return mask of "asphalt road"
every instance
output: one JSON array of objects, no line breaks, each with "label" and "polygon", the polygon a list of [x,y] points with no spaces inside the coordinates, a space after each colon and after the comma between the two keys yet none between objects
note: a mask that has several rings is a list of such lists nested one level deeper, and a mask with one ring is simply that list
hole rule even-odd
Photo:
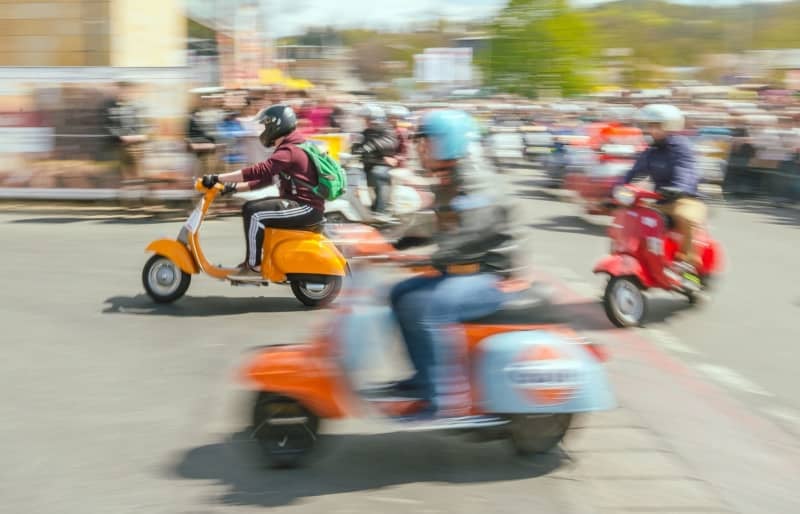
[{"label": "asphalt road", "polygon": [[[715,208],[712,229],[725,245],[731,266],[711,305],[695,310],[679,297],[655,297],[648,328],[626,333],[611,329],[594,297],[602,285],[589,271],[608,246],[602,225],[582,218],[577,207],[541,187],[535,171],[512,171],[530,237],[525,244],[534,273],[553,284],[573,311],[579,330],[609,345],[615,358],[609,366],[621,404],[618,410],[579,421],[564,450],[529,462],[513,459],[504,444],[474,445],[434,435],[389,433],[384,425],[356,421],[333,424],[323,459],[312,469],[278,472],[262,468],[244,431],[247,396],[242,394],[234,377],[248,347],[304,340],[326,313],[306,311],[283,286],[233,288],[203,276],[195,277],[186,297],[172,306],[154,306],[143,293],[140,280],[145,244],[160,236],[174,237],[181,223],[102,215],[6,213],[0,215],[0,264],[6,272],[0,303],[4,357],[0,366],[0,455],[0,512],[73,513],[172,513],[263,512],[265,507],[292,512],[541,512],[545,513],[644,512],[790,512],[800,510],[797,431],[800,402],[793,393],[798,385],[796,342],[800,340],[800,298],[796,290],[800,227],[798,212],[759,205]],[[203,233],[206,255],[225,264],[241,261],[242,237],[237,219],[207,221]]]}]

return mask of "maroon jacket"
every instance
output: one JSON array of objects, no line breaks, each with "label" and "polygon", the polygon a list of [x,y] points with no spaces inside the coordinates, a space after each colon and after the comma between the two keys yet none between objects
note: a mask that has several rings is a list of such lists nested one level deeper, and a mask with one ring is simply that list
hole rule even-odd
[{"label": "maroon jacket", "polygon": [[398,143],[397,145],[395,158],[398,159],[398,167],[404,167],[408,161],[410,144],[410,137],[407,129],[403,127],[398,127],[396,130],[396,136]]},{"label": "maroon jacket", "polygon": [[254,189],[271,185],[276,177],[278,178],[278,186],[281,198],[292,200],[308,205],[320,211],[324,211],[324,200],[315,194],[307,187],[299,183],[287,180],[283,174],[294,177],[313,185],[318,185],[318,174],[315,166],[306,153],[296,145],[304,142],[304,138],[295,132],[291,132],[282,142],[268,159],[252,166],[242,169],[243,179]]}]

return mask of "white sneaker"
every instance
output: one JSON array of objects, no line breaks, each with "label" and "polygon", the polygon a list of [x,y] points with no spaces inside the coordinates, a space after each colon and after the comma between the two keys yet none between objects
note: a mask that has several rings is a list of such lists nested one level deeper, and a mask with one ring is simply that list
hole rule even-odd
[{"label": "white sneaker", "polygon": [[262,282],[265,280],[262,275],[260,270],[252,269],[246,266],[239,268],[236,272],[226,277],[230,280],[238,282]]}]

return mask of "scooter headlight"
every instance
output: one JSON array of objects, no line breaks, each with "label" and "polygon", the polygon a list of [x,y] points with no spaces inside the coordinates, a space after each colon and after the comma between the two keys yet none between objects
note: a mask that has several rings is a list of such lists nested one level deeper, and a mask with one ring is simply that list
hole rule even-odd
[{"label": "scooter headlight", "polygon": [[623,186],[619,186],[614,189],[613,193],[613,197],[615,201],[624,206],[629,206],[633,204],[636,196],[634,192],[627,188]]}]

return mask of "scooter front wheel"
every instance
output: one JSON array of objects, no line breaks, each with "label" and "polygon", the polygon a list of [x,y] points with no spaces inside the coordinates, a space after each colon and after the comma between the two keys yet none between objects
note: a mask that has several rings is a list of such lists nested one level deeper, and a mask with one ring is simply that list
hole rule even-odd
[{"label": "scooter front wheel", "polygon": [[342,277],[334,276],[336,277],[330,277],[323,283],[315,283],[296,280],[291,282],[291,288],[294,295],[300,302],[309,307],[322,307],[331,303],[338,295],[342,286]]},{"label": "scooter front wheel", "polygon": [[302,463],[316,446],[320,422],[318,417],[296,400],[283,396],[266,392],[260,392],[257,396],[253,411],[253,419],[252,438],[259,443],[264,457],[270,466],[276,468],[289,468],[296,467]]},{"label": "scooter front wheel", "polygon": [[157,303],[169,303],[178,299],[184,295],[190,285],[191,279],[191,275],[182,271],[174,262],[164,256],[156,254],[149,259],[144,266],[142,274],[143,285],[148,295]]},{"label": "scooter front wheel", "polygon": [[612,277],[609,281],[603,297],[604,309],[609,319],[615,326],[623,328],[639,326],[643,323],[646,313],[646,300],[643,292],[636,280],[631,277]]}]

